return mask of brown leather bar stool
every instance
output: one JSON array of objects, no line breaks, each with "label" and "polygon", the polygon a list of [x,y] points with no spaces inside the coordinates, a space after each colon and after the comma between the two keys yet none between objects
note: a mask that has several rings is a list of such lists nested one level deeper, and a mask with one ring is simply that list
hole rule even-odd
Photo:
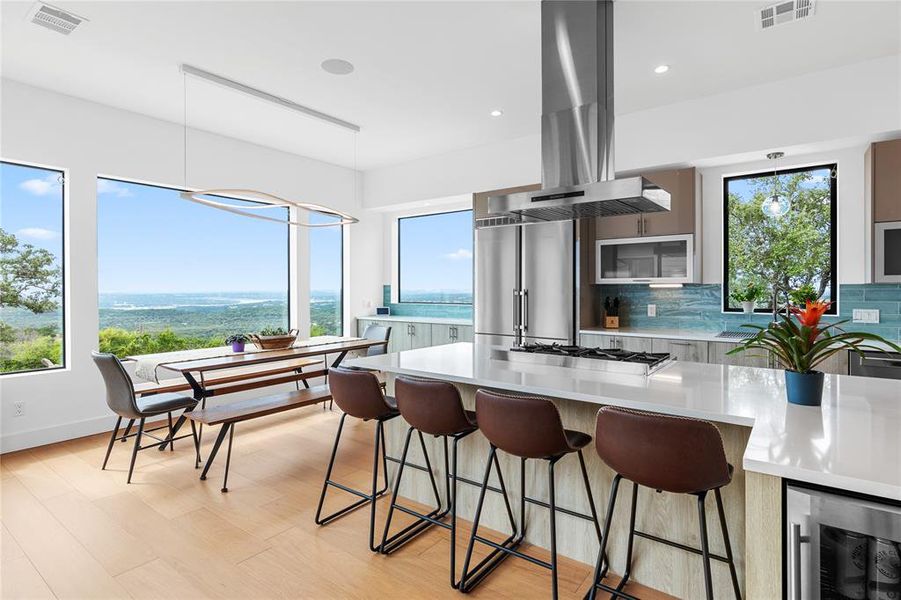
[{"label": "brown leather bar stool", "polygon": [[[549,399],[531,396],[519,396],[480,390],[476,394],[476,412],[480,429],[490,443],[488,461],[473,522],[473,527],[464,563],[460,586],[460,591],[469,592],[504,560],[512,555],[549,569],[552,575],[552,598],[558,598],[556,536],[556,513],[561,512],[593,522],[600,544],[601,532],[582,451],[592,440],[590,435],[564,428],[557,408]],[[520,526],[507,541],[499,544],[478,535],[478,527],[489,477],[493,466],[500,472],[496,456],[498,449],[520,458]],[[591,513],[591,516],[556,507],[554,466],[560,459],[571,453],[577,453]],[[551,561],[547,562],[517,551],[525,535],[525,502],[547,507],[549,511]],[[525,493],[525,466],[528,459],[547,460],[549,500],[545,502],[527,497]],[[473,548],[476,541],[492,547],[492,552],[473,568],[469,569]]]},{"label": "brown leather bar stool", "polygon": [[[376,500],[388,490],[387,466],[384,439],[384,422],[399,416],[394,399],[384,395],[377,378],[372,372],[338,367],[329,369],[329,386],[333,400],[343,412],[340,421],[317,508],[315,519],[316,525],[325,525],[367,504],[370,506],[369,548],[375,553],[379,548],[374,543]],[[368,494],[332,480],[331,476],[345,420],[349,416],[365,421],[372,420],[376,421],[371,493]],[[328,486],[332,486],[361,498],[342,509],[322,518],[321,513]],[[384,486],[378,490],[378,481],[380,454],[384,478]]]},{"label": "brown leather bar stool", "polygon": [[[395,398],[401,415],[409,425],[400,459],[391,503],[380,548],[382,553],[390,554],[424,531],[435,525],[450,529],[450,584],[455,589],[460,584],[456,579],[456,525],[457,467],[458,443],[478,429],[475,412],[465,410],[458,389],[450,383],[400,376],[395,379]],[[421,514],[397,503],[402,474],[407,466],[428,472],[435,498],[437,508],[427,514]],[[442,438],[444,447],[444,462],[446,478],[446,505],[442,507],[442,501],[433,474],[423,434]],[[390,526],[395,508],[417,518],[415,522],[389,537]],[[409,446],[414,430],[418,436],[425,462],[425,467],[407,462]],[[516,526],[511,508],[509,515],[511,526]],[[453,450],[449,453],[448,438],[453,439]],[[442,521],[450,513],[450,524]]]},{"label": "brown leather bar stool", "polygon": [[[741,594],[732,553],[720,490],[731,481],[733,468],[727,461],[720,432],[712,423],[697,419],[672,416],[614,407],[602,407],[598,413],[596,427],[596,449],[599,456],[616,474],[612,482],[601,546],[595,571],[594,584],[587,595],[592,600],[599,589],[612,593],[612,597],[633,598],[621,591],[629,578],[634,537],[638,536],[701,555],[703,559],[706,598],[713,599],[710,558],[729,564],[735,597],[741,599]],[[656,490],[697,496],[701,549],[695,548],[643,532],[635,530],[637,495],[639,485]],[[632,482],[632,496],[625,572],[618,586],[614,588],[601,583],[606,574],[605,555],[610,525],[620,481],[624,478]],[[714,493],[726,552],[725,557],[709,553],[706,521],[705,500],[711,489]]]}]

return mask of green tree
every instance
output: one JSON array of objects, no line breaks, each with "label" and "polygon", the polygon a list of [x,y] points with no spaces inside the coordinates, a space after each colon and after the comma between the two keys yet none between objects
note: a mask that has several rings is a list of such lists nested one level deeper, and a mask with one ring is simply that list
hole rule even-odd
[{"label": "green tree", "polygon": [[730,192],[728,199],[729,222],[728,239],[729,262],[728,271],[730,289],[738,289],[752,283],[763,285],[771,293],[774,287],[789,291],[810,284],[820,298],[829,287],[833,276],[831,269],[831,198],[830,181],[809,171],[779,176],[781,192],[789,199],[791,208],[786,215],[776,218],[764,215],[761,204],[772,194],[773,177],[763,177],[751,181],[753,195],[749,199]]},{"label": "green tree", "polygon": [[58,365],[61,361],[61,339],[43,336],[29,340],[17,342],[10,345],[11,353],[0,357],[0,372],[10,372],[45,368],[42,359],[48,359]]},{"label": "green tree", "polygon": [[59,307],[62,286],[60,269],[53,254],[46,249],[36,248],[32,244],[22,243],[12,234],[0,229],[0,306],[14,308],[21,307],[36,313],[53,311]]}]

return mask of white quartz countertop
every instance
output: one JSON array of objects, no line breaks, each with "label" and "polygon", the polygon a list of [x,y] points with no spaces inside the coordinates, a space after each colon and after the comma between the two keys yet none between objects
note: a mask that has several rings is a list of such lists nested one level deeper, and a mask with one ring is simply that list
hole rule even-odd
[{"label": "white quartz countertop", "polygon": [[[785,399],[783,371],[769,369],[677,362],[647,377],[573,368],[529,364],[492,358],[492,346],[459,343],[345,361],[349,365],[497,389],[548,396],[602,405],[614,405],[752,427],[742,466],[747,470],[901,501],[901,381],[827,374],[822,407],[790,406]],[[595,424],[587,422],[582,429],[592,431]]]},{"label": "white quartz countertop", "polygon": [[357,316],[356,319],[361,320],[370,320],[392,322],[421,323],[429,323],[445,325],[451,325],[472,326],[472,319],[413,316],[393,315],[365,315],[363,316]]}]

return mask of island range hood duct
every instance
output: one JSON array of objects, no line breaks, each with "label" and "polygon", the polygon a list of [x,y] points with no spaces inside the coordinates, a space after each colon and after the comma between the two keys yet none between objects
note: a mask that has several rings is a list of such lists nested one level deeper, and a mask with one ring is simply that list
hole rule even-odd
[{"label": "island range hood duct", "polygon": [[670,193],[642,177],[616,179],[614,169],[613,6],[612,1],[542,0],[541,7],[542,114],[541,124],[542,190],[489,197],[488,214],[477,220],[479,227],[665,211],[670,210]]}]

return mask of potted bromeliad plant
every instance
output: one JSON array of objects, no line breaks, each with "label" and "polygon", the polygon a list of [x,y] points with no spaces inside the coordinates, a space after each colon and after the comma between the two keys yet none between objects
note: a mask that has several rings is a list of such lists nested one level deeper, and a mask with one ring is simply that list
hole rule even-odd
[{"label": "potted bromeliad plant", "polygon": [[246,334],[240,333],[228,336],[225,341],[225,345],[231,345],[233,351],[237,353],[244,352],[246,343],[250,342],[250,338]]},{"label": "potted bromeliad plant", "polygon": [[763,287],[757,283],[751,282],[732,293],[733,300],[741,304],[744,314],[753,314],[757,302],[761,300],[765,297],[765,291]]},{"label": "potted bromeliad plant", "polygon": [[745,351],[762,350],[775,356],[785,370],[786,392],[789,403],[811,406],[821,405],[824,376],[822,372],[815,370],[816,366],[838,352],[850,350],[862,355],[864,350],[884,351],[888,348],[901,353],[901,347],[873,333],[859,332],[847,332],[838,327],[849,320],[821,324],[821,318],[832,303],[815,300],[804,300],[804,307],[790,306],[785,313],[780,313],[780,321],[769,323],[766,327],[750,324],[742,326],[758,330],[757,334],[729,352],[730,355]]}]

